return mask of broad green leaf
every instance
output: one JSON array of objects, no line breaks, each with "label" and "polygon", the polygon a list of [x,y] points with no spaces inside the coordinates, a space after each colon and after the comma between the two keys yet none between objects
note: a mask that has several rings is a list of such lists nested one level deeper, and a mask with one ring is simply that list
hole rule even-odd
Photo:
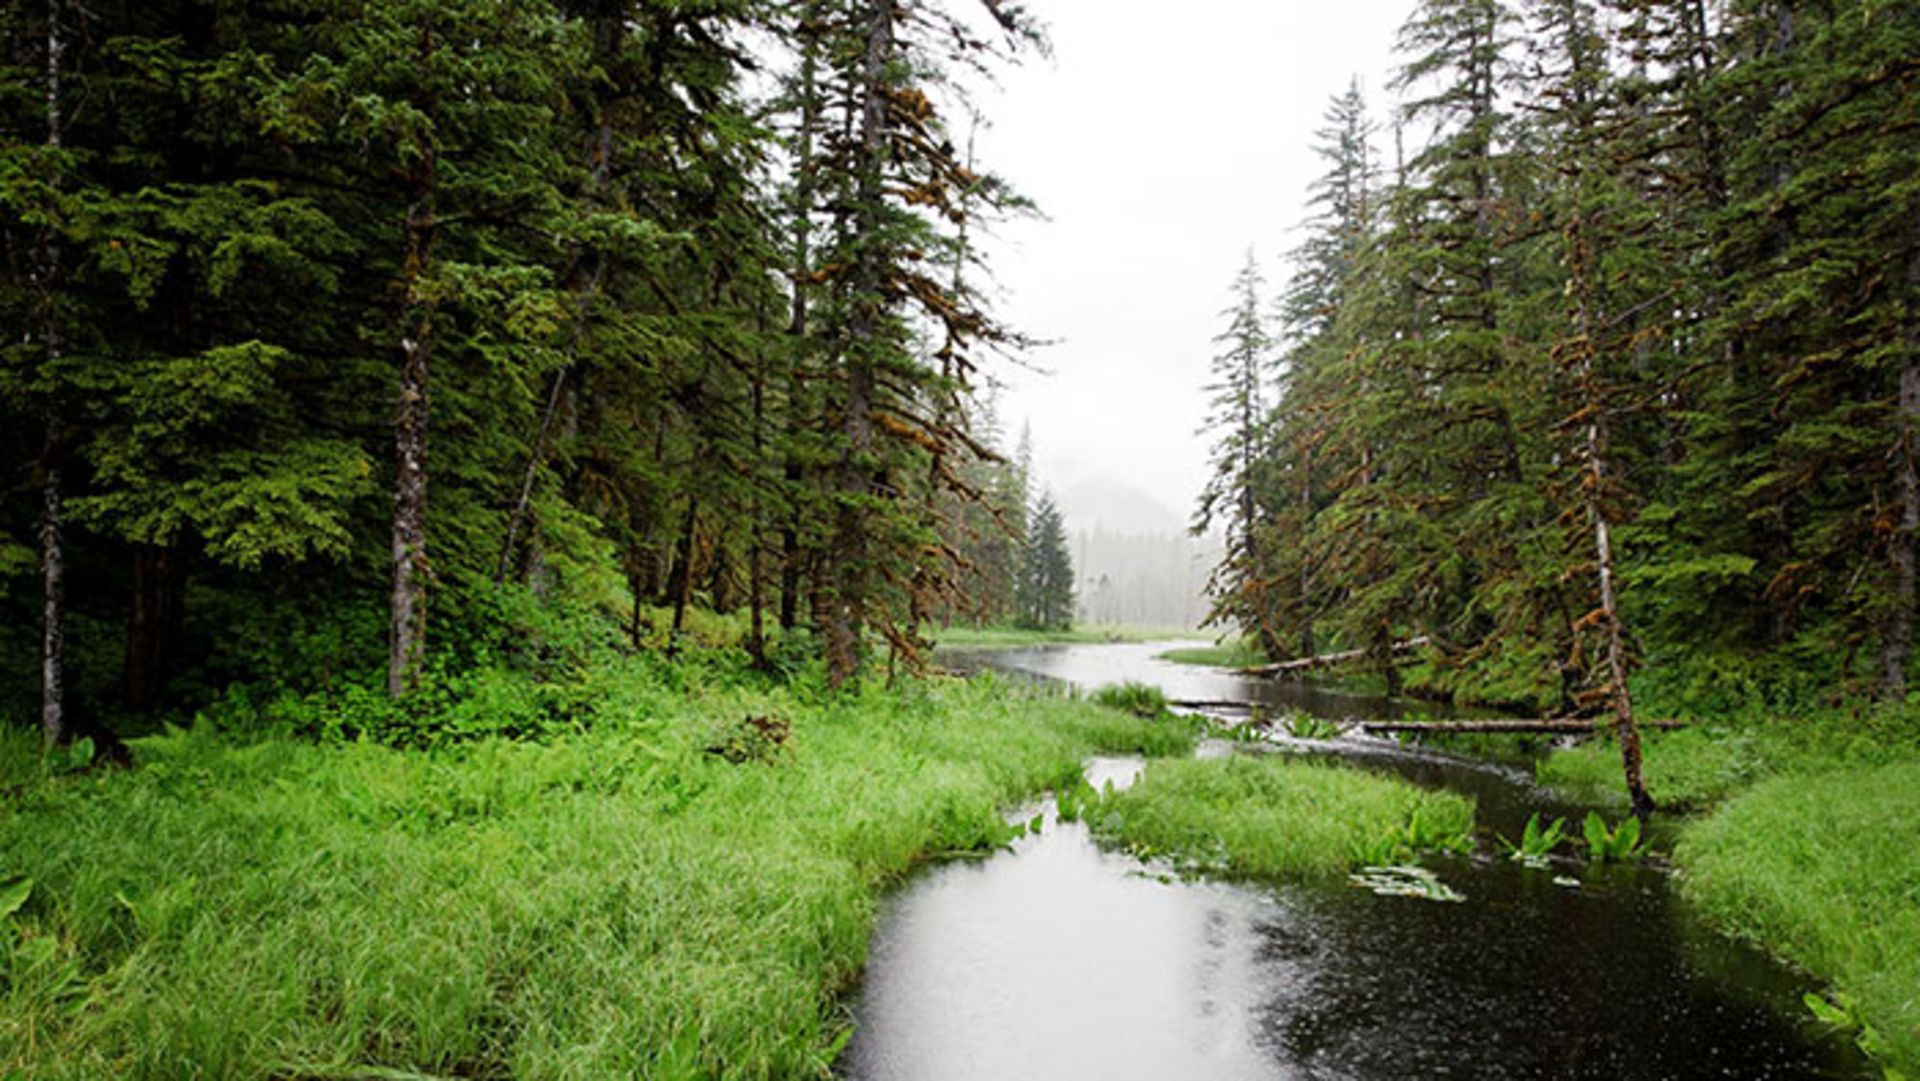
[{"label": "broad green leaf", "polygon": [[21,909],[30,897],[34,883],[32,879],[24,875],[14,875],[0,880],[0,917],[8,917]]}]

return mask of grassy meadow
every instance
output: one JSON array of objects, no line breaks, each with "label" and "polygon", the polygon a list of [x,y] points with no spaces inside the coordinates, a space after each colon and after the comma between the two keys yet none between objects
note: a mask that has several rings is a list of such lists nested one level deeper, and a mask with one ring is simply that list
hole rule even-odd
[{"label": "grassy meadow", "polygon": [[[1804,717],[1794,722],[1705,724],[1673,732],[1645,734],[1648,787],[1667,809],[1689,813],[1679,819],[1673,856],[1682,893],[1722,930],[1756,943],[1830,984],[1823,1013],[1850,1031],[1875,1058],[1903,1076],[1920,1076],[1920,750],[1894,730],[1895,718],[1834,713]],[[1595,801],[1623,803],[1617,747],[1609,740],[1597,740],[1552,754],[1538,765],[1540,781]]]},{"label": "grassy meadow", "polygon": [[860,974],[879,896],[918,862],[1009,840],[1001,808],[1039,790],[1072,782],[1089,753],[1188,749],[1190,729],[985,680],[915,683],[835,697],[805,678],[788,683],[748,675],[743,662],[668,668],[639,659],[594,675],[592,723],[529,740],[486,734],[397,750],[339,723],[322,738],[225,735],[212,722],[135,741],[136,769],[69,770],[59,754],[43,760],[33,735],[9,730],[0,746],[0,1078],[70,1079],[511,1077],[787,1078],[824,1076],[849,1028],[844,995]]}]

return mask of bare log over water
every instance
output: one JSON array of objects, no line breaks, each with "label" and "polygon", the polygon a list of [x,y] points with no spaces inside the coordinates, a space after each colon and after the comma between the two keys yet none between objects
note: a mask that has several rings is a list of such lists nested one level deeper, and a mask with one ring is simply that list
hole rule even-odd
[{"label": "bare log over water", "polygon": [[[1364,649],[1354,649],[1271,664],[1247,667],[1240,669],[1241,674],[1267,676],[1291,675],[1361,660],[1367,657],[1368,651]],[[1392,644],[1392,652],[1397,655],[1413,651],[1430,644],[1429,636],[1420,636]]]},{"label": "bare log over water", "polygon": [[[1429,732],[1463,734],[1579,734],[1607,731],[1612,725],[1607,719],[1577,718],[1491,718],[1442,721],[1383,721],[1354,718],[1343,718],[1333,722],[1344,728],[1355,728],[1374,735]],[[1264,709],[1272,711],[1278,708],[1248,700],[1169,700],[1171,707],[1193,710],[1230,710],[1252,712]],[[1676,720],[1640,721],[1640,727],[1664,730],[1687,728],[1688,722]]]},{"label": "bare log over water", "polygon": [[[1555,719],[1486,719],[1447,721],[1398,721],[1392,722],[1362,721],[1356,726],[1370,734],[1417,733],[1421,732],[1547,734],[1605,732],[1613,726],[1607,719],[1574,718]],[[1687,727],[1687,722],[1675,720],[1639,721],[1639,727],[1667,730]]]}]

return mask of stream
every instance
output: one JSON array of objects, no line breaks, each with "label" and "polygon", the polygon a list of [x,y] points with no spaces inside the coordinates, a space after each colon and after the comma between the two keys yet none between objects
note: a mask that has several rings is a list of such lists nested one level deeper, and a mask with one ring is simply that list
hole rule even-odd
[{"label": "stream", "polygon": [[[1429,857],[1423,862],[1468,899],[1458,905],[1375,894],[1337,882],[1260,885],[1184,879],[1095,845],[1083,824],[1058,822],[1050,800],[1017,811],[1046,816],[1043,830],[986,859],[942,864],[918,873],[888,901],[872,943],[852,1038],[837,1067],[847,1081],[1432,1078],[1871,1078],[1879,1075],[1845,1039],[1821,1030],[1800,1002],[1811,983],[1696,922],[1658,869],[1579,864],[1534,871],[1492,855]],[[1153,684],[1175,699],[1254,701],[1334,719],[1397,717],[1401,704],[1156,659],[1176,642],[1041,647],[947,655],[951,667],[982,667],[1089,688],[1131,680]],[[1474,796],[1484,843],[1495,832],[1515,837],[1529,814],[1583,816],[1586,810],[1533,785],[1528,763],[1479,759],[1357,736],[1311,745],[1203,745],[1199,753],[1313,753],[1338,755],[1351,765]],[[1143,767],[1137,758],[1097,758],[1087,764],[1090,783],[1130,784]]]}]

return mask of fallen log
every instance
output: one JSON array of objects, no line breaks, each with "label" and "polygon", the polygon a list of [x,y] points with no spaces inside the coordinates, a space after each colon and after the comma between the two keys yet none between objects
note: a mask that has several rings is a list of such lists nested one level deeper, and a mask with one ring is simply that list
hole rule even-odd
[{"label": "fallen log", "polygon": [[[1611,719],[1554,718],[1542,719],[1508,718],[1491,718],[1442,721],[1381,721],[1356,718],[1343,718],[1330,722],[1347,729],[1356,729],[1375,735],[1428,732],[1462,734],[1584,734],[1610,731],[1615,725]],[[1271,720],[1288,712],[1285,706],[1238,700],[1169,700],[1168,705],[1178,708],[1202,711],[1225,710],[1268,713]],[[1637,723],[1642,729],[1673,730],[1688,727],[1688,722],[1676,720],[1642,720]]]},{"label": "fallen log", "polygon": [[[1276,663],[1241,668],[1239,672],[1246,675],[1267,676],[1291,675],[1364,659],[1369,655],[1366,649],[1355,649]],[[1410,652],[1430,644],[1431,639],[1427,636],[1420,636],[1392,644],[1391,651],[1394,655]]]},{"label": "fallen log", "polygon": [[[1444,721],[1359,721],[1355,726],[1369,734],[1377,735],[1425,732],[1479,734],[1505,733],[1524,734],[1596,733],[1610,731],[1615,725],[1608,719],[1563,718],[1559,719],[1491,719]],[[1674,720],[1638,721],[1638,727],[1662,730],[1672,730],[1687,727],[1687,722]]]}]

